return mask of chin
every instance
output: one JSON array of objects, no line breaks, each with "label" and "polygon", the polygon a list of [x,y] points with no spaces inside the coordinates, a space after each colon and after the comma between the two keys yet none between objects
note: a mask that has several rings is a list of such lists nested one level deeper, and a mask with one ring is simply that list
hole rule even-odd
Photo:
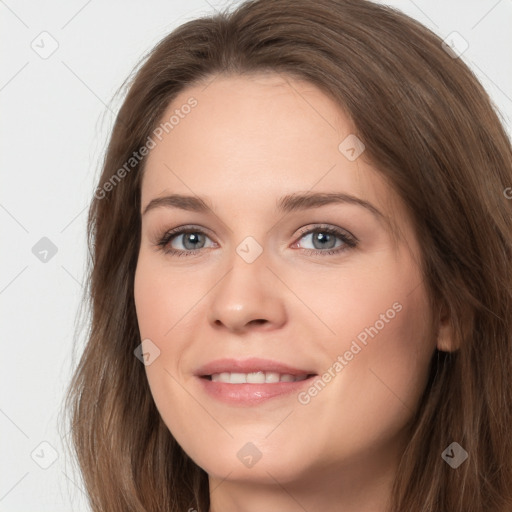
[{"label": "chin", "polygon": [[[304,464],[304,457],[299,447],[287,446],[285,454],[282,449],[269,448],[266,455],[264,448],[260,451],[250,441],[243,444],[231,442],[229,446],[217,446],[215,451],[205,453],[204,446],[198,447],[199,457],[191,457],[197,465],[201,467],[209,476],[222,480],[268,484],[284,483],[294,481],[308,474],[308,466]],[[311,465],[309,471],[313,470]]]}]

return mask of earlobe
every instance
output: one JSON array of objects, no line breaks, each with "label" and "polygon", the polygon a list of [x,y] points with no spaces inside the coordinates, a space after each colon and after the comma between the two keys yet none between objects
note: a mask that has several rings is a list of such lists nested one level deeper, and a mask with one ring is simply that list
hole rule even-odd
[{"label": "earlobe", "polygon": [[447,352],[451,352],[455,351],[459,348],[456,343],[450,314],[447,307],[443,306],[440,312],[437,327],[436,346],[439,351]]}]

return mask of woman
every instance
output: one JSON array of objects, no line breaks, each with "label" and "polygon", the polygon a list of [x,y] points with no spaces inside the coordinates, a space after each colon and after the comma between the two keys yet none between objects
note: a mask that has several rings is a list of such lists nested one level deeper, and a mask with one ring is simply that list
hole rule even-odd
[{"label": "woman", "polygon": [[397,11],[362,0],[258,0],[240,5],[234,12],[191,21],[179,27],[157,45],[136,74],[118,116],[89,214],[91,332],[68,394],[74,445],[93,511],[232,511],[275,510],[504,512],[512,510],[512,442],[508,431],[512,414],[512,288],[511,145],[485,91],[466,66],[428,29]]}]

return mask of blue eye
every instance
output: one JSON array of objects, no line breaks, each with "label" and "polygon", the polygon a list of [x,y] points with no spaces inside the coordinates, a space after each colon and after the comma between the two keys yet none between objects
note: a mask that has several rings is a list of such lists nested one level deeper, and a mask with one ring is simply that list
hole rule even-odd
[{"label": "blue eye", "polygon": [[[330,226],[318,226],[307,230],[303,230],[298,239],[299,241],[309,236],[315,248],[311,249],[303,249],[307,254],[322,255],[330,255],[340,253],[350,248],[355,248],[359,241],[351,234],[344,230]],[[189,256],[198,255],[201,249],[205,248],[205,238],[210,239],[202,229],[193,227],[181,227],[167,232],[160,238],[156,245],[167,254],[178,256]],[[181,243],[184,249],[177,249],[170,246],[172,242],[181,237]],[[298,242],[294,242],[293,247],[297,247]],[[336,246],[337,240],[341,241]]]},{"label": "blue eye", "polygon": [[[182,228],[177,228],[179,229],[166,232],[164,235],[159,241],[157,245],[167,254],[182,256],[187,256],[197,252],[204,247],[204,238],[207,237],[206,233],[200,229]],[[181,236],[182,244],[185,249],[183,250],[170,247],[171,242],[175,239],[179,239]],[[186,247],[187,244],[189,248]]]},{"label": "blue eye", "polygon": [[[315,249],[304,249],[309,254],[313,254],[330,255],[339,253],[350,248],[354,248],[357,246],[358,240],[352,235],[346,231],[341,229],[328,226],[323,227],[317,227],[306,231],[301,234],[299,240],[309,237]],[[340,244],[336,245],[336,239],[341,240]]]}]

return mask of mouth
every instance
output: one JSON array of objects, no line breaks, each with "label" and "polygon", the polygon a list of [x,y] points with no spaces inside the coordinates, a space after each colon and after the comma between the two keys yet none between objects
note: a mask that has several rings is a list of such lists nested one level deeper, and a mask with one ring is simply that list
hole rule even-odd
[{"label": "mouth", "polygon": [[281,373],[270,371],[260,371],[247,373],[233,372],[222,372],[209,375],[202,375],[201,378],[214,382],[219,382],[229,384],[269,384],[281,382],[296,382],[305,380],[317,375],[315,374],[306,374],[294,375],[286,373],[279,374]]},{"label": "mouth", "polygon": [[213,361],[199,368],[195,373],[203,391],[210,397],[233,406],[254,406],[279,397],[283,399],[290,399],[305,386],[310,385],[312,379],[319,375],[311,369],[302,369],[275,361],[257,358],[244,359],[246,360],[224,359]]}]

